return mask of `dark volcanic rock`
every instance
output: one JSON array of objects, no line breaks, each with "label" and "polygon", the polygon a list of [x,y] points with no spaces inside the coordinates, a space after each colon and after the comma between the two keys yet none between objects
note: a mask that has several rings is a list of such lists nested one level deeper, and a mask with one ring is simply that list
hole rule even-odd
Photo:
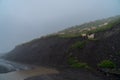
[{"label": "dark volcanic rock", "polygon": [[82,40],[82,38],[62,38],[54,36],[55,37],[49,37],[43,38],[36,40],[32,41],[32,42],[21,45],[17,47],[6,56],[7,59],[13,60],[17,61],[30,63],[34,64],[51,65],[49,64],[55,65],[64,64],[64,62],[65,62],[67,58],[66,59],[67,52],[71,44],[72,45],[74,42]]}]

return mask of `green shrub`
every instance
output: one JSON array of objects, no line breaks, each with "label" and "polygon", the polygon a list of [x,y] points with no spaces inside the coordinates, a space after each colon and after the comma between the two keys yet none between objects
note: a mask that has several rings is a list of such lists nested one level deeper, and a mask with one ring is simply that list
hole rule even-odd
[{"label": "green shrub", "polygon": [[68,65],[69,63],[70,67],[75,68],[88,68],[88,67],[87,63],[80,62],[76,59],[74,57],[70,57],[68,60]]},{"label": "green shrub", "polygon": [[88,68],[88,65],[86,63],[78,62],[80,63],[76,63],[69,65],[73,68]]},{"label": "green shrub", "polygon": [[69,63],[70,65],[78,62],[78,60],[73,57],[69,57],[68,61],[68,65]]},{"label": "green shrub", "polygon": [[75,43],[70,47],[73,48],[80,48],[78,49],[84,48],[85,44],[86,46],[86,41],[81,41],[83,42],[79,41]]},{"label": "green shrub", "polygon": [[113,62],[109,60],[104,60],[102,61],[97,65],[101,68],[115,68],[116,66],[117,65]]}]

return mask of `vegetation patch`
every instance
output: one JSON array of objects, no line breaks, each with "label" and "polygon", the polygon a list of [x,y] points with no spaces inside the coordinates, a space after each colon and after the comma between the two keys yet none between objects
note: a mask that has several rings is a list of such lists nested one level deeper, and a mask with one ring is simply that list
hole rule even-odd
[{"label": "vegetation patch", "polygon": [[63,34],[58,34],[59,37],[66,38],[70,38],[81,37],[81,34],[79,33],[67,33]]},{"label": "vegetation patch", "polygon": [[118,19],[112,22],[107,25],[105,25],[101,27],[97,27],[96,29],[85,32],[88,34],[96,33],[108,30],[109,29],[114,28],[112,27],[120,23],[120,19]]},{"label": "vegetation patch", "polygon": [[75,68],[89,68],[87,64],[88,63],[80,62],[76,59],[74,57],[70,57],[68,60],[68,65],[69,63],[70,67]]},{"label": "vegetation patch", "polygon": [[73,49],[77,49],[75,48],[80,49],[81,49],[85,47],[86,43],[86,41],[77,41],[79,42],[75,42],[71,47]]},{"label": "vegetation patch", "polygon": [[116,64],[113,62],[109,60],[104,60],[102,61],[97,65],[101,68],[107,68],[112,69],[116,68]]}]

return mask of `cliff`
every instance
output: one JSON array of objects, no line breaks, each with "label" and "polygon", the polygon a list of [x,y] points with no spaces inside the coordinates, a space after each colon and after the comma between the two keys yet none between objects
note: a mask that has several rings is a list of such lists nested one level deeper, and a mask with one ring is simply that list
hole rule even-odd
[{"label": "cliff", "polygon": [[[90,29],[84,31],[85,28],[82,28],[82,33],[81,32],[77,33],[72,32],[68,34],[69,31],[67,29],[67,34],[66,31],[62,31],[63,34],[62,35],[60,31],[56,34],[54,34],[36,39],[27,43],[22,44],[18,46],[13,50],[3,57],[6,59],[21,62],[32,64],[40,65],[53,66],[68,66],[69,64],[68,65],[69,60],[71,57],[76,59],[76,60],[80,62],[85,63],[90,66],[96,68],[101,61],[106,60],[110,60],[114,62],[117,66],[118,67],[120,67],[120,27],[120,19],[115,19],[114,21],[112,20],[108,23],[104,22],[104,25],[102,22],[102,27],[98,25],[100,25],[101,24],[96,25],[97,27],[91,30],[88,30]],[[86,36],[83,37],[81,34],[84,34],[83,33],[87,35],[94,34],[94,37],[90,39]],[[87,28],[91,28],[89,25]],[[78,31],[78,28],[74,28],[77,29]]]}]

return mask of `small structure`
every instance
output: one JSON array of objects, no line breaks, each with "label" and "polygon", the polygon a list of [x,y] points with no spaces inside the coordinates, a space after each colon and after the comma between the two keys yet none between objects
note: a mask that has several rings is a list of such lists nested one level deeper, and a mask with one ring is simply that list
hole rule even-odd
[{"label": "small structure", "polygon": [[80,35],[83,37],[86,37],[88,35],[84,33]]},{"label": "small structure", "polygon": [[58,33],[61,35],[66,34],[64,32],[60,32],[62,33]]},{"label": "small structure", "polygon": [[102,24],[104,25],[108,25],[107,21],[106,23]]},{"label": "small structure", "polygon": [[87,35],[88,39],[94,39],[95,35],[96,34],[89,34],[91,35]]},{"label": "small structure", "polygon": [[95,27],[91,27],[91,30],[95,30],[97,28]]},{"label": "small structure", "polygon": [[81,30],[83,31],[90,31],[92,29],[88,28],[84,28],[84,29]]}]

